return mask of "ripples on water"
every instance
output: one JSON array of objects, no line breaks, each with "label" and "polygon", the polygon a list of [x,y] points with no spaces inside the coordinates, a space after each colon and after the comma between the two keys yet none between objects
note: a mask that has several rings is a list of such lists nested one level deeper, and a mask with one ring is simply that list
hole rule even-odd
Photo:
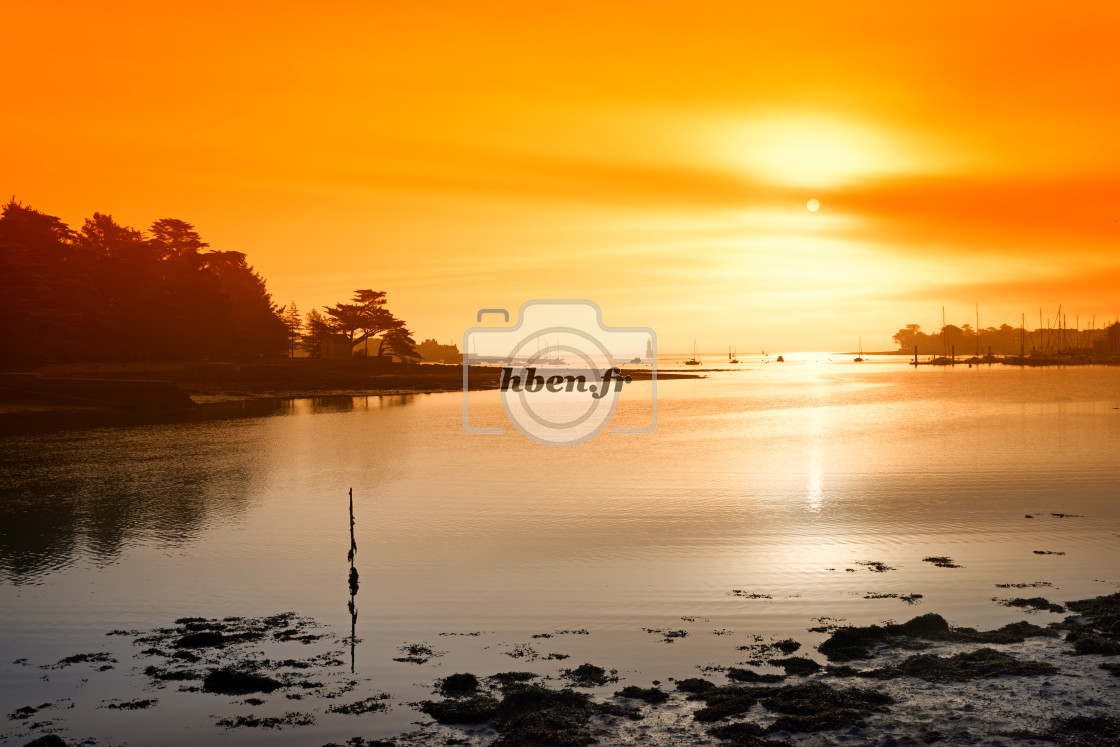
[{"label": "ripples on water", "polygon": [[[1120,438],[1120,372],[1113,368],[1039,369],[911,369],[896,362],[822,365],[792,363],[785,367],[757,365],[700,381],[659,381],[659,426],[651,435],[603,435],[571,450],[542,448],[511,430],[503,436],[471,436],[462,430],[459,394],[290,401],[265,405],[262,413],[4,437],[0,463],[0,622],[5,632],[1,665],[23,656],[48,662],[82,650],[101,650],[109,629],[156,627],[182,616],[260,615],[292,609],[348,633],[346,602],[347,488],[354,487],[362,587],[358,597],[361,674],[402,693],[453,671],[526,668],[501,654],[549,629],[588,628],[592,635],[558,639],[551,648],[631,674],[638,683],[695,673],[695,664],[735,663],[733,650],[752,634],[793,636],[811,645],[813,618],[821,615],[862,623],[938,610],[956,624],[988,626],[1024,615],[993,603],[997,583],[1053,582],[1044,593],[1057,601],[1108,592],[1116,588],[1120,529],[1116,459]],[[391,662],[402,641],[454,642],[429,671]],[[20,690],[39,672],[8,668],[1,679],[6,711],[22,705]],[[406,726],[416,715],[404,706],[374,718],[384,734]],[[665,626],[690,628],[690,636],[668,646],[640,630]],[[924,594],[916,607],[891,599],[864,599],[870,593]],[[942,569],[921,561],[927,555],[949,555],[964,568]],[[897,569],[876,574],[858,561],[879,560]],[[440,632],[483,632],[480,637],[440,638]],[[648,393],[649,383],[634,383],[634,394]]]}]

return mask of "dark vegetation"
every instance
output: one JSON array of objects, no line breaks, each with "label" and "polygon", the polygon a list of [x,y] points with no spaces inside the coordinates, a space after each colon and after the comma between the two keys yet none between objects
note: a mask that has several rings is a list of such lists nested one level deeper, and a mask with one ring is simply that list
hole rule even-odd
[{"label": "dark vegetation", "polygon": [[361,342],[371,340],[356,355],[395,355],[404,360],[429,359],[460,363],[457,347],[426,340],[419,352],[408,328],[386,308],[386,292],[357,289],[350,303],[338,303],[301,318],[294,302],[283,308],[274,303],[264,280],[248,263],[244,252],[210,249],[192,224],[173,218],[158,219],[145,231],[119,224],[110,214],[94,213],[76,231],[59,219],[10,200],[0,216],[0,345],[10,366],[76,362],[242,360],[295,355],[300,346],[312,357],[323,357],[328,339],[347,344],[345,358]]},{"label": "dark vegetation", "polygon": [[153,360],[250,357],[283,354],[287,346],[286,328],[261,278],[238,251],[211,251],[190,223],[168,218],[155,221],[146,233],[117,223],[110,215],[95,213],[76,232],[57,218],[11,201],[4,207],[0,222],[0,314],[5,319],[0,338],[6,360],[16,364],[110,360]]}]

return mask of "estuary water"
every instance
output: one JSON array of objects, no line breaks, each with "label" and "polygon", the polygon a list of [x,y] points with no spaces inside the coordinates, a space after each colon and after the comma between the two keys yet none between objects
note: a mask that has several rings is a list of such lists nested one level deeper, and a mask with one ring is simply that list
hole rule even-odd
[{"label": "estuary water", "polygon": [[[1120,368],[913,367],[886,355],[858,365],[837,354],[790,354],[782,366],[753,359],[702,379],[657,381],[657,427],[651,434],[604,434],[573,448],[547,448],[509,429],[503,435],[472,435],[463,430],[461,394],[287,400],[185,420],[5,434],[0,440],[0,710],[51,704],[28,719],[4,719],[0,734],[14,744],[45,731],[107,743],[194,744],[212,735],[225,744],[315,744],[397,734],[429,719],[408,704],[431,696],[433,682],[452,673],[527,670],[550,676],[587,661],[618,672],[619,686],[698,675],[698,667],[741,663],[740,646],[792,636],[810,657],[823,634],[808,630],[824,623],[865,624],[937,611],[955,624],[985,628],[1028,617],[999,599],[1041,595],[1057,602],[1114,592],[1120,582]],[[184,617],[264,616],[287,611],[314,618],[340,651],[350,701],[384,693],[387,710],[360,717],[327,711],[324,699],[266,696],[260,705],[151,680],[136,635],[105,635],[111,631],[151,631]],[[307,712],[316,723],[277,731],[219,727],[219,718],[248,713]],[[359,589],[350,613],[348,491],[353,488]],[[113,668],[58,664],[75,653],[110,653]],[[628,386],[619,414],[653,395],[650,381]],[[143,697],[159,703],[141,711],[104,707]],[[1042,625],[1063,616],[1039,611],[1028,618]],[[924,562],[929,556],[949,556],[957,569]],[[1032,589],[1002,588],[997,584],[1040,584]]]}]

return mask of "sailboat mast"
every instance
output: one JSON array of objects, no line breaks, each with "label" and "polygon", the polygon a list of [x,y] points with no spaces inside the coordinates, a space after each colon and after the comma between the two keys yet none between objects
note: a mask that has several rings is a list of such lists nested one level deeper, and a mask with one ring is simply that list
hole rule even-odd
[{"label": "sailboat mast", "polygon": [[978,358],[980,354],[980,329],[978,309],[978,301],[975,308],[976,310],[976,326],[974,331],[976,340],[976,350],[975,354]]}]

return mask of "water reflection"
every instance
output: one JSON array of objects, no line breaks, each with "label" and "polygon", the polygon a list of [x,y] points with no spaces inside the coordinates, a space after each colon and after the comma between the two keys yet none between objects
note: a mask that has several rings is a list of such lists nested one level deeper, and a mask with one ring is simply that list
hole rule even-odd
[{"label": "water reflection", "polygon": [[270,400],[229,403],[177,413],[50,414],[29,430],[49,429],[51,433],[30,433],[5,420],[9,432],[0,443],[0,580],[18,585],[39,583],[47,573],[70,566],[80,556],[99,566],[116,562],[127,546],[150,541],[169,548],[193,541],[206,526],[244,516],[254,490],[267,481],[275,449],[252,428],[230,428],[231,421],[256,421],[274,416],[320,415],[399,408],[415,402],[415,394],[384,397],[328,397],[305,400]]}]

